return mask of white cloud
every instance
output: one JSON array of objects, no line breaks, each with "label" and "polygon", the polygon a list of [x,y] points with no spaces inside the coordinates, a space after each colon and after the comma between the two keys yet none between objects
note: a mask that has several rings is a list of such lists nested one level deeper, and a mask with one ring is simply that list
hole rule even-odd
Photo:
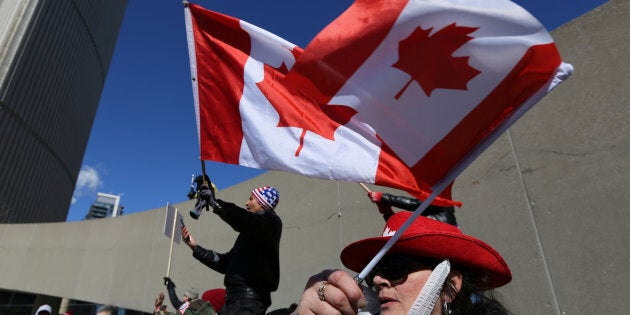
[{"label": "white cloud", "polygon": [[103,185],[99,175],[98,171],[94,168],[90,166],[83,166],[78,176],[76,188],[81,189],[86,189],[95,190]]},{"label": "white cloud", "polygon": [[76,203],[79,198],[86,193],[94,192],[98,189],[103,185],[99,172],[95,168],[90,166],[84,165],[80,171],[77,181],[72,199],[72,204]]}]

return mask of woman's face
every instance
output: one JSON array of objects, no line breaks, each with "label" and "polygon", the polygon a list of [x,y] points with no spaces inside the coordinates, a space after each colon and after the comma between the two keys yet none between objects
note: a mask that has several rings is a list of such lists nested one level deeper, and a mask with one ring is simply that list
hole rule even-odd
[{"label": "woman's face", "polygon": [[[399,257],[385,257],[382,263],[375,267],[374,275],[372,279],[373,285],[377,290],[382,315],[402,315],[408,313],[432,272],[433,266],[415,261],[402,255],[395,255]],[[439,314],[439,307],[436,307],[432,313]]]},{"label": "woman's face", "polygon": [[378,286],[379,292],[379,300],[381,307],[381,315],[396,314],[407,314],[411,308],[420,292],[433,270],[428,269],[412,272],[407,275],[406,279],[401,282],[392,282],[377,275],[374,279],[374,283]]}]

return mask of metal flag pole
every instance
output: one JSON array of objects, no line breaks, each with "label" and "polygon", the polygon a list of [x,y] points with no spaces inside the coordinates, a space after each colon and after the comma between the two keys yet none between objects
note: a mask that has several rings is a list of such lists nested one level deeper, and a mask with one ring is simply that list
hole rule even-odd
[{"label": "metal flag pole", "polygon": [[442,191],[478,157],[483,152],[502,134],[532,106],[536,103],[541,96],[534,95],[525,105],[518,108],[509,118],[499,125],[489,134],[482,140],[447,173],[436,183],[431,187],[432,191],[429,197],[420,204],[420,205],[398,230],[394,234],[361,272],[354,278],[359,285],[379,261],[388,251],[417,217],[421,215],[425,210]]},{"label": "metal flag pole", "polygon": [[[356,283],[358,284],[362,283],[365,278],[374,267],[389,250],[398,240],[409,226],[414,222],[417,217],[421,215],[424,211],[431,203],[446,187],[451,182],[442,180],[440,183],[444,182],[448,184],[442,184],[440,189],[434,189],[430,196],[420,204],[420,205],[405,222],[394,234],[379,251],[359,274],[354,278]],[[363,188],[367,190],[367,187]],[[440,186],[439,184],[435,186]]]}]

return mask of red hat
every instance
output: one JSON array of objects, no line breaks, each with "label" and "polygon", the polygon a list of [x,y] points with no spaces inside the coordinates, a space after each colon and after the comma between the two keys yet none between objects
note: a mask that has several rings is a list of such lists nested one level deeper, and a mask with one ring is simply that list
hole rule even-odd
[{"label": "red hat", "polygon": [[225,302],[225,292],[227,291],[223,288],[215,288],[217,289],[213,289],[205,291],[202,295],[202,299],[210,303],[216,312],[220,311],[222,307]]},{"label": "red hat", "polygon": [[[500,254],[487,244],[480,240],[462,233],[459,228],[420,215],[403,233],[396,243],[389,249],[388,254],[400,253],[415,256],[427,257],[439,259],[448,259],[453,264],[470,272],[471,276],[478,280],[482,289],[490,289],[499,287],[511,281],[511,271]],[[371,260],[383,246],[405,222],[414,213],[406,211],[400,211],[391,217],[387,222],[382,237],[364,239],[350,244],[344,248],[341,254],[341,259],[344,265],[355,272],[360,272]]]}]

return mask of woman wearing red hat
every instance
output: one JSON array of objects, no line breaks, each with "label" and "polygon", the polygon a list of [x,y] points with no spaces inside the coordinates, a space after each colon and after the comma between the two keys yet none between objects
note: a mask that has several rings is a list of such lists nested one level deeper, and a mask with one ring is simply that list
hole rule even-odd
[{"label": "woman wearing red hat", "polygon": [[[336,270],[326,270],[310,278],[296,311],[299,315],[314,314],[376,314],[505,314],[509,313],[500,303],[490,296],[488,290],[500,287],[511,281],[511,272],[503,258],[491,247],[482,241],[462,233],[457,227],[424,217],[420,216],[406,229],[398,240],[365,279],[370,288],[365,290],[366,295],[347,272]],[[347,246],[341,253],[341,259],[345,266],[356,272],[360,272],[413,213],[404,211],[395,214],[388,220],[381,237],[369,238],[355,242]]]}]

